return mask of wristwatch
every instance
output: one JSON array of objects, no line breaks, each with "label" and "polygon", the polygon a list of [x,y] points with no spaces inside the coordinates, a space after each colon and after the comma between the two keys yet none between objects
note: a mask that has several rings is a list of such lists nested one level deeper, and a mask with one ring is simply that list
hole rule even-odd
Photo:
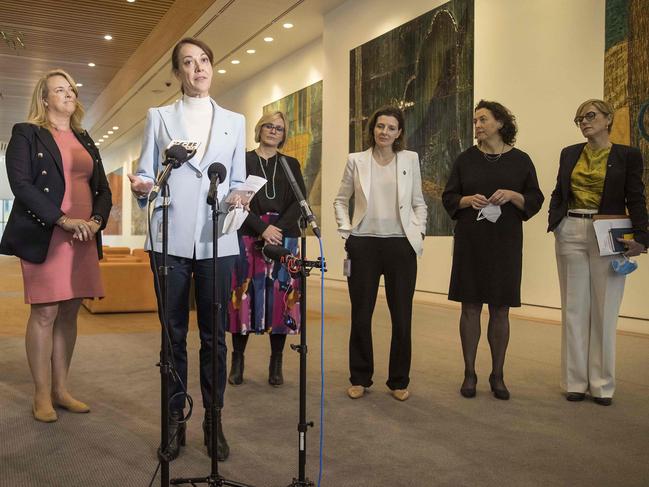
[{"label": "wristwatch", "polygon": [[99,225],[101,227],[103,223],[103,219],[100,215],[96,214],[91,216],[91,221],[93,221]]}]

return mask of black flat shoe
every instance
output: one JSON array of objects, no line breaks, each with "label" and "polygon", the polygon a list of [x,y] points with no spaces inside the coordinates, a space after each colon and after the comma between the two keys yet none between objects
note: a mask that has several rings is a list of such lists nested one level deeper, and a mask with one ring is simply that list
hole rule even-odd
[{"label": "black flat shoe", "polygon": [[584,400],[585,398],[585,393],[572,392],[568,392],[566,395],[566,400],[572,402],[579,402]]},{"label": "black flat shoe", "polygon": [[596,404],[604,406],[610,406],[612,403],[612,398],[608,397],[593,397],[593,400]]},{"label": "black flat shoe", "polygon": [[477,378],[476,374],[465,374],[465,378],[460,390],[461,395],[466,398],[472,398],[476,396],[476,392]]},{"label": "black flat shoe", "polygon": [[502,388],[497,388],[495,385],[497,379],[500,379],[502,382],[502,376],[499,377],[492,374],[489,377],[489,381],[491,390],[496,398],[500,400],[510,400],[510,394],[503,381]]}]

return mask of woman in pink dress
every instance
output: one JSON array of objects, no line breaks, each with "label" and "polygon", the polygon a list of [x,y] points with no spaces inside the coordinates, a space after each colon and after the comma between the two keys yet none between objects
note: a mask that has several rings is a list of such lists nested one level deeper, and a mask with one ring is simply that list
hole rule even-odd
[{"label": "woman in pink dress", "polygon": [[111,208],[111,194],[98,151],[93,141],[80,124],[84,109],[77,99],[78,94],[75,82],[66,71],[58,69],[48,73],[38,81],[34,91],[27,123],[15,124],[6,154],[7,175],[16,200],[0,244],[0,253],[18,256],[21,260],[26,303],[32,306],[26,329],[26,352],[35,387],[32,412],[36,420],[47,422],[57,421],[55,406],[77,413],[90,412],[88,405],[74,398],[67,388],[67,378],[77,333],[77,316],[83,297],[103,297],[98,261],[101,256],[101,241],[100,230],[104,228]]}]

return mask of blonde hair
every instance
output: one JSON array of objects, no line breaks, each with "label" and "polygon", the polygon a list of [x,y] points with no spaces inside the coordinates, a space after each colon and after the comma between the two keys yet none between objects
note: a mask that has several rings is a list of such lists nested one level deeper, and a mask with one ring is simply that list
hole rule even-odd
[{"label": "blonde hair", "polygon": [[58,68],[48,72],[38,80],[33,92],[28,117],[28,122],[41,127],[51,128],[51,124],[47,117],[47,111],[45,101],[48,95],[48,89],[47,82],[51,77],[58,76],[62,76],[67,80],[76,96],[76,105],[74,113],[72,114],[70,123],[73,130],[79,132],[84,131],[81,124],[85,111],[78,99],[78,90],[75,82],[71,76],[64,70]]},{"label": "blonde hair", "polygon": [[288,121],[282,111],[277,111],[266,114],[262,115],[262,116],[257,123],[254,130],[255,136],[255,142],[260,143],[260,134],[262,126],[267,123],[271,123],[274,118],[279,117],[283,120],[284,124],[284,131],[282,141],[278,145],[278,149],[282,148],[286,140],[288,134],[289,126]]},{"label": "blonde hair", "polygon": [[610,122],[607,127],[609,133],[611,132],[613,123],[614,115],[614,111],[611,105],[605,101],[600,99],[589,99],[580,104],[576,112],[575,116],[575,120],[588,105],[593,105],[595,108],[606,116],[610,117]]}]

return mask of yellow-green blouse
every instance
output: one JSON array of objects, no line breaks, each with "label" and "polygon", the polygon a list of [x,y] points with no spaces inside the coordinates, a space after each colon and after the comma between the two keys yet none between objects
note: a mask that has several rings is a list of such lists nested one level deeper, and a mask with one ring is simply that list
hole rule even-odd
[{"label": "yellow-green blouse", "polygon": [[569,204],[569,209],[591,209],[598,210],[603,192],[607,163],[611,148],[609,147],[596,150],[591,149],[586,144],[573,170],[571,177],[571,198]]}]

